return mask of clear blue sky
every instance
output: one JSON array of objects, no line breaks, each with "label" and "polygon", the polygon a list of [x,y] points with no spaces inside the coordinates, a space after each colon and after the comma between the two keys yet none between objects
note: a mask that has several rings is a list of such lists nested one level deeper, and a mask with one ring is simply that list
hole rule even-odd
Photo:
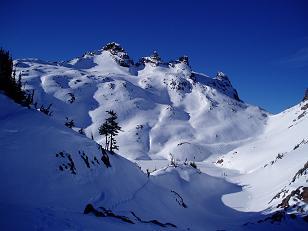
[{"label": "clear blue sky", "polygon": [[233,84],[237,89],[241,98],[246,102],[260,106],[272,112],[278,112],[298,102],[303,96],[304,90],[308,85],[308,1],[292,0],[252,0],[174,1],[161,0],[147,1],[130,1],[54,0],[39,1],[27,0],[0,0],[0,46],[11,51],[14,58],[34,57],[52,61],[69,59],[78,56],[89,50],[95,50],[101,47],[107,42],[116,41],[122,44],[129,54],[135,60],[142,56],[150,54],[153,50],[157,50],[165,60],[174,59],[181,55],[185,54],[189,56],[191,65],[195,71],[213,75],[219,70],[228,74]]}]

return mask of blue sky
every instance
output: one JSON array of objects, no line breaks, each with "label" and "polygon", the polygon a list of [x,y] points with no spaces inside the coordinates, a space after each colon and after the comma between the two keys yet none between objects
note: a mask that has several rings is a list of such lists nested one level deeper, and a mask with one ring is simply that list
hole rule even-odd
[{"label": "blue sky", "polygon": [[91,1],[65,1],[1,0],[0,5],[0,18],[1,22],[0,39],[0,46],[11,51],[14,58],[36,57],[46,60],[65,60],[78,56],[89,50],[96,50],[111,41],[117,41],[127,50],[130,56],[136,60],[157,50],[164,60],[174,59],[181,55],[185,54],[189,56],[193,70],[213,76],[218,71],[222,71],[229,75],[230,79],[244,101],[260,106],[275,113],[287,108],[297,103],[303,96],[304,89],[308,87],[308,1],[292,0],[264,0],[168,1],[159,0],[151,1]]}]

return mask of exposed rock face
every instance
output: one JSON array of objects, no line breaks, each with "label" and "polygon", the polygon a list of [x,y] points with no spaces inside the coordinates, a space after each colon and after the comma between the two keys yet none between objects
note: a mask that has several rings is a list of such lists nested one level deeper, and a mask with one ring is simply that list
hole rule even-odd
[{"label": "exposed rock face", "polygon": [[157,61],[161,61],[161,59],[157,51],[154,51],[152,55],[150,57],[152,60]]},{"label": "exposed rock face", "polygon": [[229,82],[230,84],[230,81],[228,77],[225,73],[221,72],[217,72],[216,77],[215,77],[217,80]]},{"label": "exposed rock face", "polygon": [[[295,175],[292,180],[292,182],[295,182],[296,179],[303,175],[306,175],[308,172],[308,161],[307,161],[304,166],[303,168],[299,169],[297,173]],[[305,143],[305,139],[304,142],[302,142],[297,146],[299,147],[302,143]],[[296,149],[295,147],[294,151]]]},{"label": "exposed rock face", "polygon": [[308,187],[304,187],[303,190],[303,192],[301,194],[302,200],[306,203],[308,203]]},{"label": "exposed rock face", "polygon": [[104,50],[108,51],[107,50],[113,53],[114,54],[118,53],[119,52],[125,52],[125,51],[120,45],[120,44],[113,42],[109,43],[108,43],[103,47],[103,51]]},{"label": "exposed rock face", "polygon": [[240,99],[236,90],[236,89],[233,88],[231,83],[227,75],[222,72],[218,72],[216,75],[215,79],[218,80],[218,88],[219,88],[224,92],[232,91],[231,97],[232,97],[236,100],[240,101]]},{"label": "exposed rock face", "polygon": [[186,55],[179,57],[179,61],[182,63],[187,64],[185,65],[189,65],[189,60],[188,56],[184,56]]},{"label": "exposed rock face", "polygon": [[[308,202],[308,187],[299,186],[296,190],[294,190],[288,195],[283,199],[281,203],[277,205],[277,208],[288,208],[290,207],[290,203],[289,203],[292,198],[294,202],[295,201],[302,201],[306,203]],[[295,207],[294,205],[293,207]]]},{"label": "exposed rock face", "polygon": [[142,57],[137,64],[138,65],[146,65],[144,64],[148,63],[154,66],[159,66],[162,62],[162,61],[157,51],[155,51],[148,57]]},{"label": "exposed rock face", "polygon": [[120,65],[124,67],[129,67],[133,65],[134,65],[133,60],[132,61],[126,51],[122,48],[120,44],[113,42],[110,43],[106,44],[103,48],[104,51],[108,51],[113,55],[116,62]]}]

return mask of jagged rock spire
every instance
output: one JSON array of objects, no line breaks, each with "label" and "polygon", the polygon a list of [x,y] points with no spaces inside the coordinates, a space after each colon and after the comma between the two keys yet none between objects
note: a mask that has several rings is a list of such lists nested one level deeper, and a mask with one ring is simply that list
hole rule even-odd
[{"label": "jagged rock spire", "polygon": [[121,46],[121,45],[115,42],[110,42],[112,43],[107,43],[103,48],[104,51],[108,51],[112,54],[115,61],[120,65],[124,67],[129,67],[133,65],[134,64],[132,58],[131,60],[129,56],[127,53]]},{"label": "jagged rock spire", "polygon": [[232,97],[236,100],[240,101],[240,99],[236,90],[237,89],[234,89],[228,76],[224,73],[220,71],[218,71],[215,77],[216,80],[218,80],[218,85],[216,87],[220,88],[221,90],[227,94]]},{"label": "jagged rock spire", "polygon": [[161,58],[158,53],[157,51],[153,51],[153,53],[148,57],[142,57],[137,65],[143,64],[144,66],[147,63],[149,63],[154,66],[160,66],[158,65],[162,63],[162,62]]},{"label": "jagged rock spire", "polygon": [[224,73],[220,71],[218,71],[215,78],[222,81],[229,81],[230,83],[230,81],[227,75]]},{"label": "jagged rock spire", "polygon": [[161,59],[157,51],[154,50],[152,55],[150,57],[151,59],[157,61],[161,61]]},{"label": "jagged rock spire", "polygon": [[107,43],[103,48],[103,50],[113,52],[111,53],[124,52],[126,51],[121,47],[121,45],[115,42],[109,42],[111,43]]},{"label": "jagged rock spire", "polygon": [[179,61],[182,63],[187,64],[185,65],[189,65],[189,60],[188,56],[184,55],[184,56],[179,57]]}]

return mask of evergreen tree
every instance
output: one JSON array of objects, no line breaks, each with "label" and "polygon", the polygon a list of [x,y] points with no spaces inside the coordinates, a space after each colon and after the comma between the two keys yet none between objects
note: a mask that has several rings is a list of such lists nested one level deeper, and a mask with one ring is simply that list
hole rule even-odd
[{"label": "evergreen tree", "polygon": [[308,100],[308,88],[306,88],[304,96],[303,101]]},{"label": "evergreen tree", "polygon": [[0,52],[0,90],[3,90],[5,94],[11,97],[13,90],[14,81],[13,81],[15,73],[15,71],[13,75],[13,62],[9,52],[4,51],[1,47]]},{"label": "evergreen tree", "polygon": [[72,118],[70,121],[68,117],[66,117],[66,121],[64,125],[69,128],[75,127],[75,124]]},{"label": "evergreen tree", "polygon": [[34,91],[30,92],[25,92],[22,88],[21,74],[20,73],[17,80],[16,75],[16,71],[14,70],[13,72],[13,61],[9,53],[10,52],[4,51],[1,47],[0,52],[0,90],[2,90],[5,94],[16,102],[24,106],[28,106],[28,108],[31,103],[32,105],[33,99]]},{"label": "evergreen tree", "polygon": [[109,149],[110,151],[117,150],[119,148],[117,144],[116,145],[115,135],[116,137],[121,129],[121,127],[119,126],[117,121],[118,117],[116,113],[114,111],[110,110],[111,111],[107,111],[107,113],[109,116],[107,119],[108,125],[109,123],[110,130],[109,135],[110,137],[109,142],[110,140],[109,146],[110,144]]},{"label": "evergreen tree", "polygon": [[105,136],[105,146],[108,151],[118,150],[119,146],[117,144],[115,137],[116,136],[118,135],[119,131],[121,131],[121,127],[119,126],[117,121],[118,117],[116,113],[112,110],[108,111],[106,111],[108,115],[107,119],[105,121],[99,128],[99,134]]},{"label": "evergreen tree", "polygon": [[108,149],[108,137],[110,129],[110,127],[107,121],[105,121],[99,128],[99,133],[100,135],[104,135],[105,137],[105,149],[109,150]]}]

